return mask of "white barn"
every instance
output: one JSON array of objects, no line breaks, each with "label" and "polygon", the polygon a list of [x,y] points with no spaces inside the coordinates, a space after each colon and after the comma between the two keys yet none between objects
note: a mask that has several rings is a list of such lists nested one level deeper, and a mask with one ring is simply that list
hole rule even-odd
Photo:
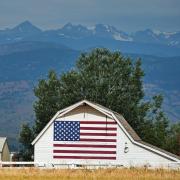
[{"label": "white barn", "polygon": [[140,138],[123,117],[119,114],[98,104],[84,100],[59,111],[55,115],[35,139],[32,143],[34,146],[34,161],[37,163],[41,163],[50,164],[56,166],[64,164],[66,165],[73,164],[78,166],[85,165],[95,165],[99,166],[104,165],[114,165],[127,167],[134,166],[164,167],[168,167],[180,163],[180,157],[142,141]]},{"label": "white barn", "polygon": [[10,153],[7,141],[7,138],[5,137],[0,137],[0,161],[9,161],[10,159]]}]

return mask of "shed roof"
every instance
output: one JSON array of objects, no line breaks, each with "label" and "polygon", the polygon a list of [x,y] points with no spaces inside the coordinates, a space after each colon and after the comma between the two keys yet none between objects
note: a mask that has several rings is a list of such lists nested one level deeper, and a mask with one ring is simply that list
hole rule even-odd
[{"label": "shed roof", "polygon": [[7,138],[5,137],[0,137],[0,154],[2,151]]}]

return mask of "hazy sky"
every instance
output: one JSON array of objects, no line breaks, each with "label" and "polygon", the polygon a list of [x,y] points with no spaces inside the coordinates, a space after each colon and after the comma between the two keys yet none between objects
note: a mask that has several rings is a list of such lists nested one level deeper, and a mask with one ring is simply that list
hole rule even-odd
[{"label": "hazy sky", "polygon": [[74,24],[81,24],[90,26],[98,23],[102,23],[116,26],[119,29],[131,32],[148,28],[157,29],[165,31],[175,31],[180,30],[180,0],[0,0],[0,29],[3,29],[7,27],[12,27],[23,21],[28,20],[34,24],[44,29],[56,28],[60,27],[68,22],[72,22]]}]

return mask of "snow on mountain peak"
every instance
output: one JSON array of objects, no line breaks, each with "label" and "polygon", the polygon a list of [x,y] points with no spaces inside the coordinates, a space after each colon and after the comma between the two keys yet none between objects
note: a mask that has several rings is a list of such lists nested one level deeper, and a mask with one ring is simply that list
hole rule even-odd
[{"label": "snow on mountain peak", "polygon": [[90,30],[95,30],[95,26],[88,26],[87,29]]},{"label": "snow on mountain peak", "polygon": [[113,37],[115,40],[124,41],[133,41],[133,38],[129,36],[124,37],[120,35],[122,34],[118,33],[120,34],[116,33],[113,35]]},{"label": "snow on mountain peak", "polygon": [[114,39],[114,40],[123,41],[133,41],[132,37],[127,34],[124,32],[117,29],[113,26],[102,24],[96,24],[96,25],[92,30],[94,31],[94,35],[95,34],[108,38],[108,37]]},{"label": "snow on mountain peak", "polygon": [[159,35],[163,33],[159,30],[153,29],[152,32],[157,35]]},{"label": "snow on mountain peak", "polygon": [[174,35],[178,32],[163,32],[159,30],[152,30],[153,33],[158,36],[161,35],[162,35],[167,39],[173,35]]},{"label": "snow on mountain peak", "polygon": [[72,23],[68,23],[64,25],[62,29],[66,29],[69,30],[73,28],[73,27]]},{"label": "snow on mountain peak", "polygon": [[174,35],[178,32],[163,32],[163,34],[165,37],[167,39],[173,35]]}]

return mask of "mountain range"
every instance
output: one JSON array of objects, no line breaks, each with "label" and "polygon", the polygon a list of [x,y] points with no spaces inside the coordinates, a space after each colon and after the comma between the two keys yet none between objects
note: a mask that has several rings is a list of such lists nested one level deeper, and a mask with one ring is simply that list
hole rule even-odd
[{"label": "mountain range", "polygon": [[26,21],[10,29],[0,30],[0,44],[4,44],[15,43],[25,41],[35,41],[48,42],[59,43],[65,45],[69,47],[77,50],[81,50],[90,49],[96,47],[106,47],[115,50],[117,49],[123,52],[129,53],[144,54],[148,55],[165,56],[180,56],[180,31],[176,32],[162,32],[148,29],[141,31],[139,31],[129,34],[118,29],[110,25],[98,24],[92,27],[87,27],[80,25],[73,25],[69,23],[65,25],[61,28],[54,30],[44,30],[44,31],[30,23],[29,21]]},{"label": "mountain range", "polygon": [[27,122],[32,125],[34,119],[33,104],[36,99],[33,94],[33,90],[39,79],[46,78],[49,70],[54,69],[59,75],[64,72],[73,68],[81,52],[87,52],[93,48],[100,47],[108,48],[113,51],[117,50],[127,57],[131,57],[134,61],[138,58],[142,58],[142,66],[145,72],[144,83],[144,88],[146,95],[145,99],[149,99],[153,95],[161,93],[164,97],[164,103],[163,107],[172,123],[180,120],[180,43],[180,32],[162,32],[149,29],[132,33],[126,33],[110,25],[98,24],[92,27],[87,27],[80,25],[73,25],[69,23],[58,29],[54,30],[42,30],[28,21],[26,21],[13,28],[8,28],[0,31],[0,118],[0,136],[8,136],[12,150],[17,150],[19,146],[17,142],[19,130],[22,123]]}]

